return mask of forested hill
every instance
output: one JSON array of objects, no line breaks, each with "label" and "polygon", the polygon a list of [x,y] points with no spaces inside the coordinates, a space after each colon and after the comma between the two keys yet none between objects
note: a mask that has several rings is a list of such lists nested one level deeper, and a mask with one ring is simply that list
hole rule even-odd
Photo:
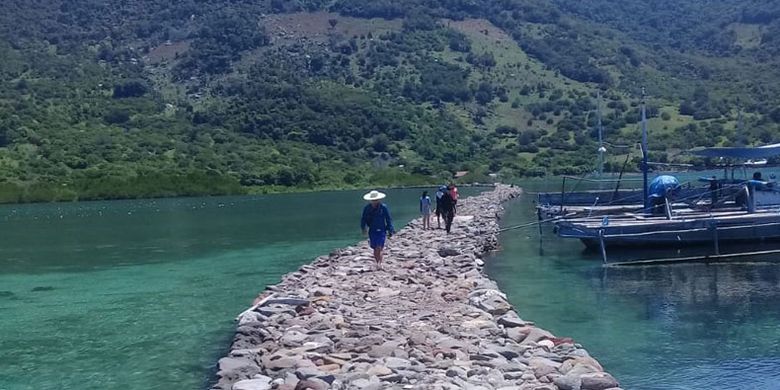
[{"label": "forested hill", "polygon": [[0,202],[236,193],[440,182],[458,171],[470,171],[463,181],[487,181],[492,173],[502,178],[590,172],[595,168],[596,96],[600,94],[609,169],[618,170],[638,139],[638,103],[642,86],[648,90],[652,159],[701,164],[683,152],[693,147],[780,142],[780,3],[755,0],[621,0],[296,0],[166,1],[138,0],[6,0],[0,18]]}]

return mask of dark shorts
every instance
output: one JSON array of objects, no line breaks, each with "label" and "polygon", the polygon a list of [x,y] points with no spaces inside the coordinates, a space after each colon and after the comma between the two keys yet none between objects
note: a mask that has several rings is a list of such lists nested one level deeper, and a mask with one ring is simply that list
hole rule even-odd
[{"label": "dark shorts", "polygon": [[384,247],[386,238],[386,231],[369,231],[369,244],[372,249],[379,247]]}]

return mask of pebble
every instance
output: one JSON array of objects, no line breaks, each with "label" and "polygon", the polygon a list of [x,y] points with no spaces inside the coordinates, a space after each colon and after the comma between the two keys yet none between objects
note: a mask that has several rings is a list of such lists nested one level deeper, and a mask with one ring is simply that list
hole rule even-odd
[{"label": "pebble", "polygon": [[422,230],[420,221],[413,221],[391,238],[387,247],[383,269],[377,270],[366,242],[336,250],[283,277],[280,283],[266,288],[253,307],[239,315],[235,337],[227,357],[220,360],[212,390],[319,389],[360,389],[367,390],[391,388],[415,389],[594,390],[618,389],[619,384],[581,346],[570,339],[560,338],[521,319],[496,284],[482,273],[487,252],[497,248],[501,203],[521,194],[518,188],[498,184],[493,190],[461,201],[451,235],[439,230]]}]

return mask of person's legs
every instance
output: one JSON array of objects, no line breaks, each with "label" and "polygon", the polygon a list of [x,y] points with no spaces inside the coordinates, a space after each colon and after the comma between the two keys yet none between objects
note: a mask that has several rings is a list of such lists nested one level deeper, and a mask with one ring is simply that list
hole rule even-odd
[{"label": "person's legs", "polygon": [[379,269],[380,268],[381,268],[383,257],[383,247],[379,246],[378,246],[374,248],[374,255],[375,261]]},{"label": "person's legs", "polygon": [[441,229],[441,223],[440,219],[441,215],[441,213],[437,208],[436,212],[437,224],[437,228],[440,229]]},{"label": "person's legs", "polygon": [[383,259],[383,248],[385,244],[386,232],[384,231],[369,231],[369,242],[370,246],[373,250],[374,254],[374,258],[378,268],[381,268],[381,264]]},{"label": "person's legs", "polygon": [[454,212],[449,212],[445,214],[445,228],[447,233],[450,233],[452,223],[454,216]]}]

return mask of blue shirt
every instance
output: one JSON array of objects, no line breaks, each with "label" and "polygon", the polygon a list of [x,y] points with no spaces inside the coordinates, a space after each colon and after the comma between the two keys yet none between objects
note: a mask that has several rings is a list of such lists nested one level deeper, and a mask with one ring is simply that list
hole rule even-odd
[{"label": "blue shirt", "polygon": [[431,211],[431,201],[430,197],[426,196],[420,198],[420,212],[424,214],[429,214]]},{"label": "blue shirt", "polygon": [[394,233],[394,229],[391,216],[388,208],[385,204],[381,204],[377,207],[375,207],[371,204],[367,204],[363,210],[361,221],[361,230],[366,229],[367,226],[370,231],[384,232],[389,231],[390,233]]}]

